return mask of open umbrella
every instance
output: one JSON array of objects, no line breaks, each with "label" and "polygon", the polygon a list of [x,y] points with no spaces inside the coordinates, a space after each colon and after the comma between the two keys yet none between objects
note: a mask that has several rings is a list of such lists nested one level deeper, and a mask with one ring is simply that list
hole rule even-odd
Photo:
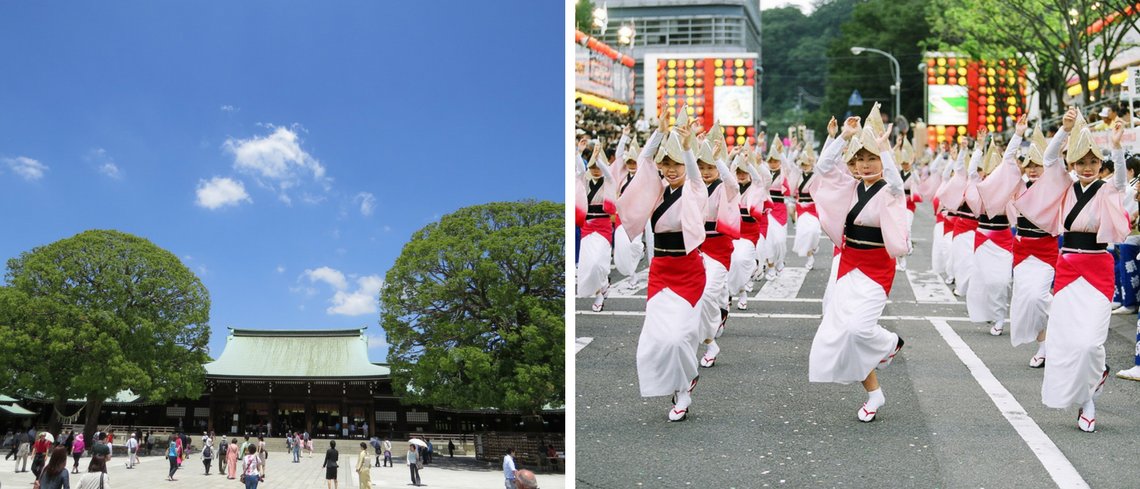
[{"label": "open umbrella", "polygon": [[54,436],[49,432],[42,432],[43,435],[46,435],[46,440],[50,443],[54,443],[55,441]]},{"label": "open umbrella", "polygon": [[409,443],[412,444],[422,447],[426,448],[427,446],[426,442],[418,438],[413,438],[409,440]]}]

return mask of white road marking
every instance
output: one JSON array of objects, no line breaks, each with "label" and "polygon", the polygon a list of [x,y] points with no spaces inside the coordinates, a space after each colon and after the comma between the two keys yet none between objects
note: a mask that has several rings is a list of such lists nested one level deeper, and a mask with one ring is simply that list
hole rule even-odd
[{"label": "white road marking", "polygon": [[[759,313],[741,312],[734,310],[730,312],[729,318],[789,319],[821,319],[822,314],[799,314]],[[907,316],[881,316],[879,320],[894,321],[926,321],[936,319],[946,321],[968,321],[968,317],[914,316]],[[577,311],[576,314],[587,316],[629,316],[633,317],[646,315],[644,311],[604,311],[600,312],[586,311]]]},{"label": "white road marking", "polygon": [[648,277],[648,269],[644,269],[637,272],[633,275],[620,280],[611,284],[608,297],[624,297],[632,294],[647,287]]},{"label": "white road marking", "polygon": [[581,351],[585,347],[593,341],[593,337],[577,337],[575,340],[575,354]]},{"label": "white road marking", "polygon": [[930,272],[923,272],[912,270],[906,270],[906,276],[918,303],[946,303],[950,302],[954,303],[958,302],[952,292],[949,288],[936,273]]},{"label": "white road marking", "polygon": [[789,299],[796,298],[798,291],[802,286],[807,275],[807,269],[800,267],[785,267],[774,280],[767,281],[756,295],[756,299]]},{"label": "white road marking", "polygon": [[973,376],[1005,418],[1014,428],[1037,457],[1056,484],[1064,488],[1085,488],[1089,486],[1075,468],[1054,443],[1032,419],[1014,397],[996,378],[981,360],[949,325],[944,319],[931,318],[930,321],[962,362],[967,366]]},{"label": "white road marking", "polygon": [[[821,303],[823,299],[815,298],[750,298],[749,301],[767,302],[774,303]],[[959,305],[965,305],[960,301],[898,301],[888,300],[887,304],[916,304]],[[647,296],[643,294],[621,295],[611,295],[607,298],[612,299],[637,299],[646,300]]]}]

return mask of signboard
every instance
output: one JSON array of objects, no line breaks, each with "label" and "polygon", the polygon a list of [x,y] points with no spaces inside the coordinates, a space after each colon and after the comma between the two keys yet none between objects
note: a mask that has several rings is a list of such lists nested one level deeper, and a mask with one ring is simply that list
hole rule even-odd
[{"label": "signboard", "polygon": [[752,86],[716,86],[714,90],[714,121],[719,121],[722,126],[752,126],[754,119],[754,104],[755,100]]},{"label": "signboard", "polygon": [[634,99],[634,73],[632,69],[605,55],[579,44],[575,44],[575,89],[605,98],[627,104],[632,103]]},{"label": "signboard", "polygon": [[968,87],[959,85],[929,85],[928,90],[928,106],[929,124],[936,125],[966,125],[969,121],[968,105],[969,101]]},{"label": "signboard", "polygon": [[[1140,127],[1134,128],[1125,128],[1122,140],[1122,146],[1124,150],[1134,153],[1140,153]],[[1093,140],[1093,144],[1099,146],[1106,157],[1110,157],[1111,139],[1111,131],[1097,131],[1091,133]]]},{"label": "signboard", "polygon": [[1128,76],[1127,80],[1128,88],[1128,93],[1133,100],[1140,98],[1140,72],[1140,66],[1128,67]]}]

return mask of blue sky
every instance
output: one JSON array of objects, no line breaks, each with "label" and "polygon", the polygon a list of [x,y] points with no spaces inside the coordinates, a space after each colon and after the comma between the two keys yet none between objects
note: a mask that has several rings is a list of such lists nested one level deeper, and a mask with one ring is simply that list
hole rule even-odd
[{"label": "blue sky", "polygon": [[384,361],[387,352],[378,323],[377,289],[411,233],[457,208],[486,202],[530,198],[564,201],[564,5],[560,2],[515,0],[506,2],[252,1],[230,2],[6,2],[0,6],[0,254],[1,260],[88,229],[115,229],[139,235],[176,254],[202,279],[212,295],[210,355],[217,357],[224,346],[227,327],[279,329],[369,327],[372,361]]}]

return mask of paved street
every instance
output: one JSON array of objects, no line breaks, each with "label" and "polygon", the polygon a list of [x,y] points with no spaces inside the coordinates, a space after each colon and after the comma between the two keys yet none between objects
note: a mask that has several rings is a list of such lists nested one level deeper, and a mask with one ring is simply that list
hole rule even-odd
[{"label": "paved street", "polygon": [[[807,356],[820,318],[820,299],[829,273],[831,246],[824,238],[815,270],[803,270],[803,259],[790,254],[788,269],[772,283],[757,282],[747,311],[732,310],[716,367],[701,370],[688,422],[666,423],[669,398],[640,398],[635,368],[636,343],[644,316],[645,288],[632,291],[617,283],[603,313],[590,312],[590,298],[576,301],[577,487],[607,488],[620,487],[945,487],[952,488],[1061,487],[1140,487],[1140,383],[1110,377],[1097,406],[1097,433],[1083,433],[1076,428],[1076,409],[1052,410],[1040,404],[1042,370],[1027,367],[1036,345],[1013,348],[1007,335],[991,337],[988,325],[969,323],[964,303],[929,275],[932,220],[929,205],[921,205],[915,221],[915,254],[909,259],[909,273],[898,272],[881,324],[905,338],[907,346],[880,378],[887,401],[874,423],[859,423],[855,413],[867,396],[860,385],[810,384],[807,380]],[[1112,372],[1132,366],[1137,316],[1114,316],[1106,348]]]},{"label": "paved street", "polygon": [[[109,467],[109,479],[114,489],[184,488],[196,489],[245,487],[236,481],[217,474],[216,459],[209,477],[205,475],[201,458],[195,453],[175,475],[176,482],[167,482],[166,477],[169,467],[165,459],[157,457],[144,457],[141,464],[131,471],[125,468],[126,457],[115,456]],[[503,488],[503,477],[500,463],[492,465],[475,461],[473,457],[438,458],[420,472],[423,486],[438,489]],[[318,441],[312,458],[302,457],[301,462],[294,464],[290,455],[283,452],[271,452],[267,464],[266,479],[258,488],[291,489],[326,488],[325,470],[321,467],[327,445],[322,441]],[[372,487],[400,487],[411,486],[408,468],[400,456],[394,468],[372,467],[371,472]],[[353,489],[359,487],[359,480],[351,468],[355,467],[359,449],[345,450],[346,446],[357,446],[348,441],[338,444],[340,455],[339,487]],[[33,480],[31,472],[14,474],[10,460],[0,466],[0,488],[29,488]],[[538,474],[539,488],[566,488],[565,474]],[[80,475],[72,474],[72,488],[76,487]],[[85,471],[89,458],[81,460],[81,468]]]}]

